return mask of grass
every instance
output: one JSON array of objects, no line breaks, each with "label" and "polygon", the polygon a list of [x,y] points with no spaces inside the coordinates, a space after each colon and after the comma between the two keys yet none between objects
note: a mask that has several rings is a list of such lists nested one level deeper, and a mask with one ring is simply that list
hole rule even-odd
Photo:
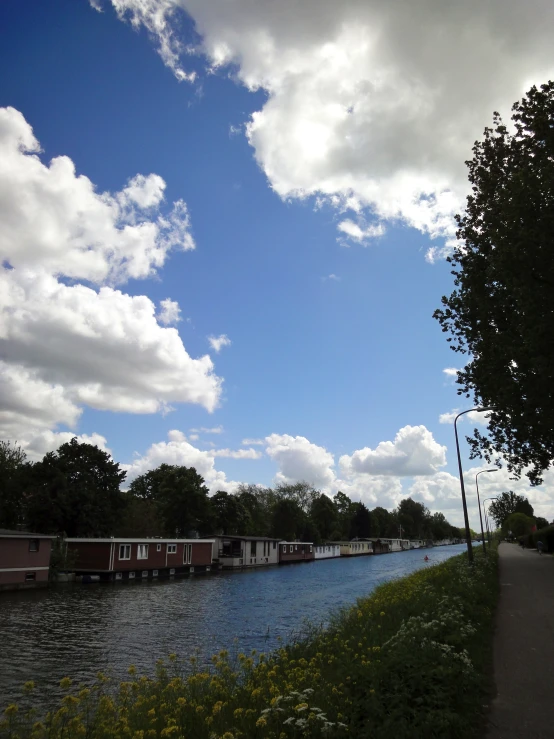
[{"label": "grass", "polygon": [[28,705],[8,705],[0,723],[0,737],[11,739],[164,739],[209,739],[331,737],[351,736],[360,739],[468,738],[481,736],[490,683],[493,617],[498,594],[497,553],[485,559],[477,553],[472,567],[463,555],[381,586],[355,606],[337,613],[326,630],[315,629],[307,636],[268,655],[256,653],[231,658],[225,650],[214,656],[212,670],[187,675],[175,654],[158,663],[155,677],[138,676],[131,666],[129,680],[116,686],[100,673],[92,686],[74,686],[68,677],[62,683],[67,692],[60,705],[39,722],[32,707],[34,685],[27,684]]}]

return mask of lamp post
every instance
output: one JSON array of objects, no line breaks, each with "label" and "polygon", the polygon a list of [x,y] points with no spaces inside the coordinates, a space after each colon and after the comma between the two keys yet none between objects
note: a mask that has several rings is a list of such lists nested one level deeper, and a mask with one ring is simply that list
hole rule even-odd
[{"label": "lamp post", "polygon": [[485,519],[488,537],[489,545],[490,548],[491,542],[491,537],[487,510],[485,506],[485,503],[489,500],[495,500],[500,496],[492,496],[483,500],[483,508],[485,512]]},{"label": "lamp post", "polygon": [[493,410],[494,408],[486,407],[484,408],[473,408],[462,412],[457,415],[454,420],[454,425],[460,481],[466,533],[466,540],[468,552],[468,559],[470,563],[473,562],[473,553],[470,528],[466,501],[465,490],[459,444],[456,424],[459,417],[465,414],[473,411],[482,412]]},{"label": "lamp post", "polygon": [[483,525],[481,506],[479,494],[478,483],[478,476],[483,473],[488,472],[493,473],[499,470],[495,468],[493,469],[483,470],[477,473],[475,477],[476,483],[477,494],[479,511],[482,539],[484,554],[486,557],[486,549],[484,532]]}]

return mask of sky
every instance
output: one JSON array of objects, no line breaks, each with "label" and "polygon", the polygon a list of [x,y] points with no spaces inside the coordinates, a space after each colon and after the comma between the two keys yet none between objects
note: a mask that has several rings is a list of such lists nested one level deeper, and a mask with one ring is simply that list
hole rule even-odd
[{"label": "sky", "polygon": [[[340,490],[371,507],[393,508],[408,495],[460,526],[463,521],[452,420],[455,412],[471,407],[456,394],[455,378],[465,358],[452,352],[431,313],[453,288],[447,257],[455,243],[455,213],[461,211],[468,191],[465,161],[497,109],[508,119],[510,107],[530,87],[554,76],[551,40],[554,6],[545,0],[445,3],[429,0],[383,4],[372,0],[108,0],[4,0],[0,5],[0,283],[0,438],[17,441],[34,461],[74,436],[108,450],[127,472],[127,482],[164,462],[197,467],[211,491],[234,490],[240,482],[268,485],[305,480],[331,496]],[[505,468],[478,478],[482,499],[511,489],[528,496],[538,515],[554,518],[554,475],[549,471],[538,489],[510,480]],[[461,442],[472,528],[479,528],[474,475],[490,466],[469,459],[468,444]],[[486,414],[468,414],[459,424],[461,436],[486,427]]]}]

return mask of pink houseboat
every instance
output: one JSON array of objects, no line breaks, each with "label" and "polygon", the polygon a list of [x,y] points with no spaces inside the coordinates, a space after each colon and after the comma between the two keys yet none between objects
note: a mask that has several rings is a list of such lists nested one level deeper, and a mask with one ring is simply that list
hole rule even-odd
[{"label": "pink houseboat", "polygon": [[49,569],[52,543],[53,536],[14,530],[0,529],[0,591],[48,586]]}]

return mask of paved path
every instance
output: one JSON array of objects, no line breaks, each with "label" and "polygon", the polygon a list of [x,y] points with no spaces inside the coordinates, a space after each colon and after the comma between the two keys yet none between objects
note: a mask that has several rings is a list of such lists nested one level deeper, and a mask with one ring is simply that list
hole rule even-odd
[{"label": "paved path", "polygon": [[547,555],[539,556],[536,550],[521,550],[518,545],[503,543],[499,547],[501,588],[494,641],[494,675],[498,694],[492,704],[487,739],[554,739],[554,557]]}]

